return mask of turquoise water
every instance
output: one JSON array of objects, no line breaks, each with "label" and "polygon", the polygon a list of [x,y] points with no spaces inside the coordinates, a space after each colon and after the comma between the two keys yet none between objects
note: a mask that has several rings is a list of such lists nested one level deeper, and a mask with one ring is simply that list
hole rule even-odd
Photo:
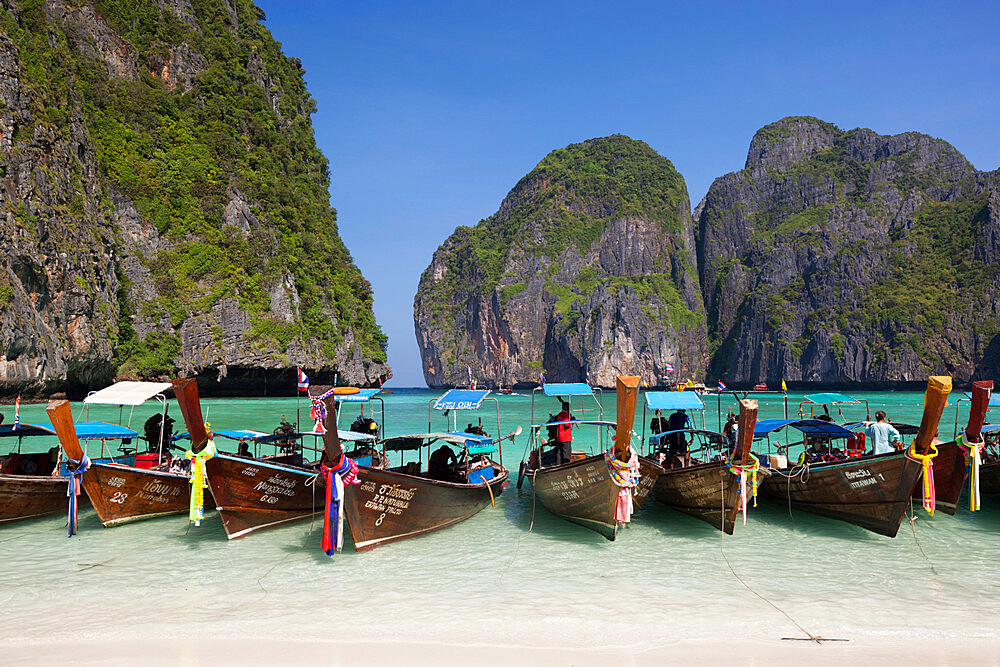
[{"label": "turquoise water", "polygon": [[[529,484],[519,491],[511,485],[492,508],[451,529],[358,554],[348,550],[329,559],[319,551],[319,528],[303,522],[229,542],[214,511],[200,528],[189,528],[185,516],[167,517],[105,530],[89,507],[81,514],[80,535],[67,540],[63,516],[0,527],[0,558],[6,574],[0,588],[0,609],[10,621],[0,628],[0,642],[180,636],[195,631],[219,637],[354,638],[364,641],[432,641],[469,644],[652,648],[683,639],[776,638],[802,635],[791,622],[744,587],[734,573],[814,635],[859,639],[892,636],[997,636],[1000,613],[1000,569],[993,564],[1000,549],[1000,506],[931,517],[917,511],[912,531],[907,520],[894,540],[843,523],[799,513],[761,500],[745,527],[726,537],[708,525],[650,502],[613,544],[586,529],[556,518],[534,503]],[[271,430],[284,414],[294,419],[297,401],[290,399],[209,399],[202,402],[214,427]],[[427,429],[427,403],[435,391],[397,390],[385,398],[389,436]],[[919,421],[921,393],[868,393],[872,410],[884,408],[895,421]],[[502,433],[530,422],[530,396],[500,397]],[[526,432],[504,448],[504,463],[515,471],[527,443]],[[22,406],[22,421],[46,422],[43,405]],[[954,393],[940,430],[950,440],[958,395]],[[91,408],[90,419],[118,421],[118,408]],[[782,404],[761,404],[761,418],[781,417]],[[132,414],[132,426],[138,429],[155,407]],[[484,427],[495,433],[495,412],[482,411]],[[556,407],[552,399],[538,398],[542,418]],[[443,415],[434,415],[432,430],[446,429]],[[606,418],[614,417],[614,395],[608,394]],[[800,395],[792,394],[788,409],[795,414]],[[715,419],[714,399],[709,399],[709,428]],[[348,408],[340,425],[345,426],[356,411]]]}]

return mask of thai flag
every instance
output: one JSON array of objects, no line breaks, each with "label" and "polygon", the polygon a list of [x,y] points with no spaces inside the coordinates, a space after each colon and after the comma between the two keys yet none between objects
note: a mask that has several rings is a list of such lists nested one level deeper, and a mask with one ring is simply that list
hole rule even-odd
[{"label": "thai flag", "polygon": [[718,390],[721,391],[725,391],[727,388],[724,382],[720,380],[718,382]]},{"label": "thai flag", "polygon": [[670,364],[669,362],[665,364],[665,370],[668,372],[673,372],[675,371],[675,367],[671,362]]},{"label": "thai flag", "polygon": [[13,430],[16,430],[19,426],[19,414],[20,396],[18,396],[15,402],[15,414],[14,421]]},{"label": "thai flag", "polygon": [[307,375],[300,369],[302,368],[297,368],[297,387],[299,391],[307,391],[309,386],[309,379]]}]

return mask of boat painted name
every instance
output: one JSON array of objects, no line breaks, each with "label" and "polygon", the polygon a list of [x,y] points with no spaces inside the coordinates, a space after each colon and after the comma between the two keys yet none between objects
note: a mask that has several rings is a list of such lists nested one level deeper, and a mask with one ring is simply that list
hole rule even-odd
[{"label": "boat painted name", "polygon": [[378,495],[409,501],[413,498],[417,491],[416,487],[409,489],[402,489],[399,484],[394,484],[390,485],[386,484],[382,484],[378,491]]},{"label": "boat painted name", "polygon": [[180,489],[175,486],[164,484],[158,481],[152,481],[144,485],[142,490],[154,496],[167,496],[176,497],[180,495]]},{"label": "boat painted name", "polygon": [[259,472],[259,468],[249,467],[242,470],[240,474],[251,477],[255,476]]},{"label": "boat painted name", "polygon": [[854,471],[844,471],[843,473],[846,479],[850,482],[849,485],[852,489],[856,489],[873,485],[878,485],[878,481],[867,468]]},{"label": "boat painted name", "polygon": [[254,486],[254,490],[261,491],[268,495],[278,494],[293,498],[297,480],[283,478],[278,475],[274,475],[266,481],[262,481]]},{"label": "boat painted name", "polygon": [[107,483],[110,487],[120,488],[125,485],[126,480],[123,478],[115,476],[111,476]]}]

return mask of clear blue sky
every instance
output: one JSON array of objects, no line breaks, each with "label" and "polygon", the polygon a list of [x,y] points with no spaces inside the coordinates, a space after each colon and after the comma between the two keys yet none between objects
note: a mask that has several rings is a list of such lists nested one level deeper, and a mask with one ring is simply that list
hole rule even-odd
[{"label": "clear blue sky", "polygon": [[863,126],[884,134],[916,130],[950,141],[980,170],[1000,167],[1000,5],[993,3],[767,3],[461,2],[432,4],[404,2],[311,2],[260,0],[269,28],[288,55],[302,59],[309,89],[319,104],[313,120],[319,146],[332,164],[332,203],[338,211],[341,236],[375,291],[375,315],[389,337],[389,359],[395,371],[392,386],[424,386],[412,322],[412,303],[417,283],[434,250],[458,225],[471,225],[492,214],[511,187],[551,150],[592,137],[621,133],[644,141],[673,162],[686,179],[693,206],[703,197],[714,178],[743,167],[749,141],[757,128],[788,115],[813,115],[846,129]]}]

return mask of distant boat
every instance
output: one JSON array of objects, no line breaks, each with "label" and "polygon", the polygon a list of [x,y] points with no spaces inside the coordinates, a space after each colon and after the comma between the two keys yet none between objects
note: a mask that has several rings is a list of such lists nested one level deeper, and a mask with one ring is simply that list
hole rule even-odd
[{"label": "distant boat", "polygon": [[766,383],[761,382],[754,385],[753,390],[754,391],[762,392],[763,391],[768,391],[768,387]]}]

